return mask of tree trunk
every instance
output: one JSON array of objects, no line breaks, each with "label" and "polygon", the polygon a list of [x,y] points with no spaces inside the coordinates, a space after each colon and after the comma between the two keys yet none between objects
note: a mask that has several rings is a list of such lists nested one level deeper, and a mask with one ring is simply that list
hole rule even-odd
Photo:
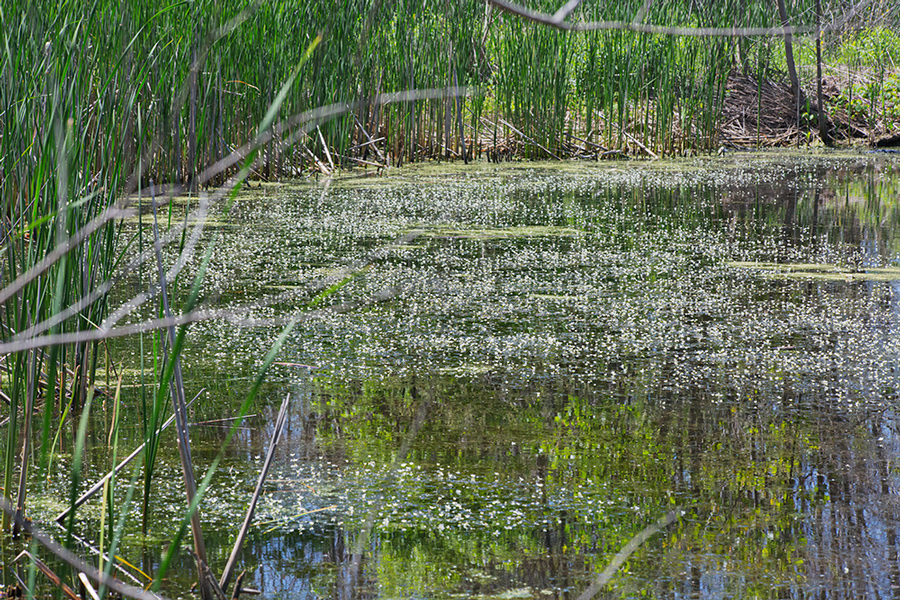
[{"label": "tree trunk", "polygon": [[[793,51],[792,34],[788,32],[784,34],[786,58],[788,73],[791,83],[792,93],[795,97],[799,97],[801,90],[795,65]],[[782,27],[786,28],[790,27],[786,6],[784,0],[777,0]]]},{"label": "tree trunk", "polygon": [[821,0],[816,0],[816,50],[817,72],[817,100],[818,108],[817,121],[820,138],[826,146],[831,146],[832,142],[828,128],[824,104],[822,89],[822,69],[821,46]]},{"label": "tree trunk", "polygon": [[[803,93],[800,84],[795,65],[793,51],[792,34],[786,31],[784,38],[787,68],[791,84],[791,89],[792,95],[795,101],[796,112],[795,116],[796,120],[796,125],[799,132],[800,126],[800,106],[803,101]],[[785,0],[777,0],[782,27],[786,28],[790,27],[786,8],[785,4]]]}]

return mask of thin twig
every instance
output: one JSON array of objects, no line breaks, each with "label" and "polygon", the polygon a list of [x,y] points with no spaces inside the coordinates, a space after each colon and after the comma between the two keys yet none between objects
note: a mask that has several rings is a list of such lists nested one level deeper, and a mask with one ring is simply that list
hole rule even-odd
[{"label": "thin twig", "polygon": [[335,156],[361,164],[381,169],[385,168],[385,165],[350,156],[339,154],[335,154]]},{"label": "thin twig", "polygon": [[606,152],[607,148],[577,136],[573,134],[569,136],[574,139],[582,142],[591,146],[596,149]]},{"label": "thin twig", "polygon": [[331,170],[325,165],[319,159],[305,144],[300,143],[301,147],[313,161],[315,165],[324,175],[329,176],[332,174]]},{"label": "thin twig", "polygon": [[659,157],[656,153],[651,150],[636,138],[629,133],[625,129],[620,129],[623,135],[636,144],[639,148],[643,150],[653,158],[655,159],[659,159]]},{"label": "thin twig", "polygon": [[362,142],[364,143],[357,144],[348,148],[348,151],[359,149],[365,147],[369,145],[376,144],[379,142],[384,141],[385,137],[380,137],[376,139],[370,139],[370,141]]},{"label": "thin twig", "polygon": [[241,416],[211,420],[204,421],[200,422],[194,422],[190,424],[193,426],[204,426],[217,424],[221,423],[232,422],[239,419],[247,419],[259,416],[256,414],[249,414],[242,417]]},{"label": "thin twig", "polygon": [[535,140],[529,137],[525,134],[517,129],[509,123],[503,119],[498,119],[498,121],[508,127],[527,141],[528,141],[534,144],[551,156],[557,160],[562,160],[561,158],[545,147]]}]

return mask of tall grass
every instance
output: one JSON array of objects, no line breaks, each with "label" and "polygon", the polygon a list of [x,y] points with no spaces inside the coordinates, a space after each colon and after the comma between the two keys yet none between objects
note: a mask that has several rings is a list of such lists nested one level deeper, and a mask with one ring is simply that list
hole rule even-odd
[{"label": "tall grass", "polygon": [[[678,38],[619,31],[560,32],[499,12],[479,0],[446,3],[423,0],[355,0],[339,6],[321,0],[247,4],[203,0],[187,4],[145,0],[125,6],[98,0],[84,9],[39,0],[6,10],[11,79],[30,78],[8,89],[32,115],[52,97],[53,78],[42,77],[41,63],[63,66],[75,87],[70,90],[84,105],[72,121],[82,143],[106,151],[92,154],[83,165],[96,171],[113,157],[132,166],[140,148],[146,155],[144,180],[192,182],[202,169],[251,139],[277,88],[304,49],[320,31],[323,44],[283,105],[287,115],[338,102],[361,101],[354,111],[323,124],[321,139],[316,132],[291,149],[279,149],[277,138],[268,145],[260,176],[278,178],[308,164],[310,152],[327,164],[324,143],[335,156],[368,156],[372,147],[349,151],[368,138],[386,137],[382,146],[396,161],[429,156],[460,156],[465,141],[485,136],[483,117],[493,124],[502,119],[545,148],[560,154],[571,133],[617,148],[627,144],[626,131],[661,153],[715,148],[715,132],[728,72],[734,67],[753,73],[752,41],[741,38]],[[764,0],[727,0],[723,2],[653,1],[642,18],[647,23],[692,26],[778,26],[777,10]],[[377,93],[451,86],[455,83],[482,91],[460,103],[439,99],[380,107],[370,101]],[[583,3],[569,20],[632,20],[646,2],[633,0],[613,3]],[[792,5],[792,26],[812,25],[812,0],[800,0]],[[554,12],[556,0],[525,2],[529,8]],[[547,155],[534,144],[520,138],[525,156]],[[222,29],[235,18],[247,20],[238,27]],[[501,134],[516,137],[510,129],[501,127]]]},{"label": "tall grass", "polygon": [[[113,85],[114,76],[97,72],[98,47],[81,45],[87,25],[96,20],[96,12],[77,16],[28,2],[15,13],[1,12],[5,50],[2,77],[2,134],[0,146],[4,164],[0,186],[3,202],[2,229],[4,280],[9,283],[40,264],[56,248],[64,246],[112,203],[123,178],[130,151],[116,132],[134,97]],[[54,347],[46,356],[36,351],[8,356],[6,361],[10,400],[10,425],[7,429],[4,460],[4,488],[11,499],[13,460],[21,438],[30,436],[30,427],[21,432],[16,419],[23,402],[33,406],[37,393],[43,397],[39,459],[44,463],[48,454],[53,415],[82,408],[102,350],[97,341],[65,347]],[[0,322],[4,337],[23,332],[89,295],[109,276],[117,257],[115,250],[116,221],[107,221],[21,287],[20,291],[5,301]],[[52,334],[80,330],[104,320],[106,305],[101,298],[51,326]],[[111,29],[107,32],[114,47],[123,41],[123,35]],[[52,39],[42,31],[56,31]]]}]

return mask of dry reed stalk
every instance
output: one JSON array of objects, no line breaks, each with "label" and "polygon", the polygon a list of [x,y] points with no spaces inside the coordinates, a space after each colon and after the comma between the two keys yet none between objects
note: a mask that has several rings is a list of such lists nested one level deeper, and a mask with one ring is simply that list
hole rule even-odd
[{"label": "dry reed stalk", "polygon": [[[290,397],[289,393],[283,401],[276,420],[273,435],[270,441],[265,460],[243,522],[234,545],[219,582],[220,589],[226,590],[251,523],[259,497],[273,459],[276,446],[281,437],[286,420]],[[239,591],[240,581],[235,583],[235,592]]]},{"label": "dry reed stalk", "polygon": [[27,550],[23,550],[14,560],[16,563],[20,558],[25,557],[32,561],[37,568],[67,597],[71,600],[84,600],[73,590],[53,571],[42,561]]},{"label": "dry reed stalk", "polygon": [[[193,505],[197,490],[191,454],[184,386],[180,363],[180,345],[176,339],[175,327],[173,325],[166,328],[170,353],[169,359],[173,366],[173,376],[169,383],[171,392],[176,426],[176,436],[182,467],[188,506]],[[215,592],[204,572],[208,562],[200,518],[199,508],[195,508],[190,516],[192,536],[199,569],[200,591],[203,600],[212,600]],[[163,310],[166,317],[171,318],[172,314],[168,303],[166,282],[167,278],[162,261],[162,251],[158,229],[156,204],[154,199],[153,204],[153,218],[154,241],[159,277],[159,286]]]}]

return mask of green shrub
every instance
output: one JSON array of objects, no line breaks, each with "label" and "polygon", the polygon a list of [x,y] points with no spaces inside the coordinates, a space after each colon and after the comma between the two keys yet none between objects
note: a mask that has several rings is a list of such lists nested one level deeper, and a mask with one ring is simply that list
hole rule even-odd
[{"label": "green shrub", "polygon": [[853,120],[869,123],[879,119],[883,119],[895,122],[900,121],[900,72],[888,74],[883,80],[871,80],[857,82],[842,90],[839,96],[832,101],[833,105],[847,110]]}]

